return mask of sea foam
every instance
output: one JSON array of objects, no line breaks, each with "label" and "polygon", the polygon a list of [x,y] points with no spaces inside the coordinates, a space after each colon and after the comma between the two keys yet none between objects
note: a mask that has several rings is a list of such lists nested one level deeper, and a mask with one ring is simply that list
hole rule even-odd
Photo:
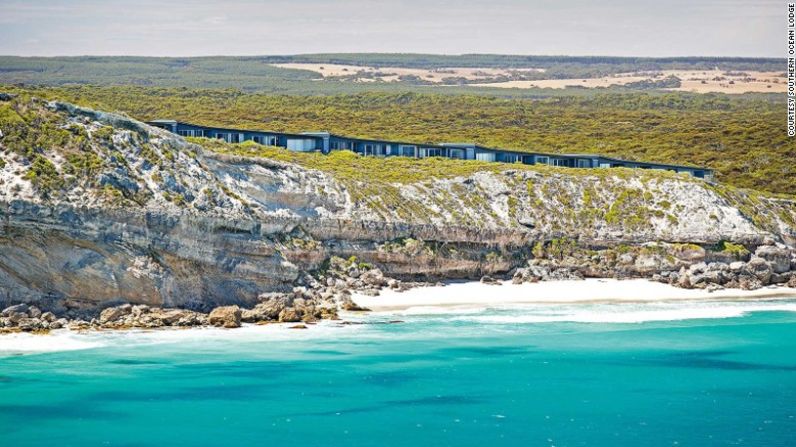
[{"label": "sea foam", "polygon": [[444,336],[448,333],[423,324],[413,325],[411,330],[400,335],[379,329],[392,320],[407,324],[438,322],[481,325],[498,329],[503,325],[559,323],[613,323],[624,324],[701,319],[715,319],[738,318],[754,312],[796,312],[796,303],[792,300],[750,301],[682,301],[647,303],[518,304],[491,306],[418,306],[398,311],[384,311],[368,313],[343,313],[343,318],[356,324],[342,325],[337,322],[325,321],[304,330],[291,329],[289,324],[247,325],[237,329],[207,328],[75,332],[67,330],[58,330],[46,335],[36,335],[24,333],[0,335],[0,356],[79,350],[106,347],[125,347],[166,344],[207,343],[249,343],[310,340],[315,339],[342,341],[346,339],[355,339],[364,334],[371,338],[404,338]]},{"label": "sea foam", "polygon": [[0,335],[0,356],[5,356],[26,353],[37,353],[78,350],[87,349],[103,346],[104,344],[98,337],[88,337],[79,333],[67,330],[57,330],[45,335],[37,335],[25,333],[19,333]]},{"label": "sea foam", "polygon": [[489,313],[478,315],[459,315],[451,316],[452,320],[478,323],[495,324],[546,323],[564,322],[587,323],[639,323],[661,321],[738,318],[754,312],[796,312],[796,302],[770,302],[744,303],[730,302],[708,303],[677,303],[591,305],[569,306],[532,306],[497,309]]}]

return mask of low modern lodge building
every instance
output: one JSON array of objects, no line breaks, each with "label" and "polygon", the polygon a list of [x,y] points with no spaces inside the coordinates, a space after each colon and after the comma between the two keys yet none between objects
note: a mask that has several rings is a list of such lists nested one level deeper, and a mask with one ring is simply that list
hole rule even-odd
[{"label": "low modern lodge building", "polygon": [[449,143],[429,144],[413,143],[350,137],[324,132],[288,133],[203,126],[172,120],[155,120],[147,123],[182,136],[194,137],[218,138],[230,143],[238,143],[250,141],[264,145],[282,147],[292,151],[306,152],[319,151],[325,154],[337,150],[349,150],[364,156],[402,156],[419,158],[438,157],[493,162],[535,164],[545,164],[554,166],[580,168],[604,168],[619,167],[666,170],[681,173],[688,173],[698,178],[713,180],[713,171],[707,168],[647,162],[630,161],[594,154],[554,154],[491,148],[471,143]]}]

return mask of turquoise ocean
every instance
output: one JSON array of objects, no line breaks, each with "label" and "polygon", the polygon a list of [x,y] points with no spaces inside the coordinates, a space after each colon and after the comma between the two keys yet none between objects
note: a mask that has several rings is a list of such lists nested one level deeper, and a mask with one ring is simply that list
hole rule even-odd
[{"label": "turquoise ocean", "polygon": [[782,300],[632,304],[526,305],[473,308],[424,308],[346,316],[351,325],[328,321],[300,331],[283,325],[250,326],[234,330],[208,329],[77,333],[61,331],[46,336],[16,335],[0,336],[0,446],[242,446],[257,445],[346,446],[796,446],[796,298]]}]

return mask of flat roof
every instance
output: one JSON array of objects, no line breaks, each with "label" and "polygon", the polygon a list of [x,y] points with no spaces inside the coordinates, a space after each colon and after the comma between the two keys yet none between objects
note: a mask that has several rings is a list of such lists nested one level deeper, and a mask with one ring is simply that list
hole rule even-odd
[{"label": "flat roof", "polygon": [[629,160],[605,156],[600,154],[584,153],[571,153],[567,154],[539,152],[524,151],[513,149],[493,148],[471,143],[442,143],[443,146],[450,147],[476,148],[482,150],[496,152],[504,152],[526,156],[532,155],[539,156],[565,158],[597,158],[609,161],[623,163],[633,163],[654,166],[712,171],[710,168],[695,166],[670,164],[666,163]]},{"label": "flat roof", "polygon": [[180,121],[170,120],[152,120],[146,122],[147,124],[151,123],[170,124],[179,124],[196,127],[207,129],[236,132],[254,132],[295,137],[306,138],[323,138],[321,136],[299,133],[300,134],[293,133],[274,131],[262,130],[246,129],[211,126],[202,125]]},{"label": "flat roof", "polygon": [[342,139],[360,142],[393,144],[437,148],[473,148],[495,152],[504,152],[526,156],[540,156],[566,158],[596,158],[619,163],[630,163],[661,167],[697,170],[712,171],[710,168],[685,165],[678,165],[665,163],[628,160],[605,156],[600,154],[562,154],[524,151],[513,149],[493,148],[480,145],[476,143],[415,143],[387,140],[352,137],[331,133],[327,131],[305,132],[299,134],[273,131],[221,127],[213,126],[208,126],[173,120],[157,119],[146,123],[170,124],[179,124],[208,129],[236,132],[255,132],[293,137],[322,139],[327,136]]},{"label": "flat roof", "polygon": [[437,143],[420,143],[399,141],[378,139],[363,138],[357,137],[352,137],[336,134],[326,132],[326,134],[332,137],[362,142],[382,143],[402,145],[407,145],[423,147],[446,148],[448,147]]}]

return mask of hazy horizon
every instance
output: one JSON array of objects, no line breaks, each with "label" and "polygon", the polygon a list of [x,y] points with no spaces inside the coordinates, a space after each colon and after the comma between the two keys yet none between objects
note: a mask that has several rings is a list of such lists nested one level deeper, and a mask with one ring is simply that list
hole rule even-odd
[{"label": "hazy horizon", "polygon": [[628,55],[588,54],[543,54],[483,53],[427,53],[405,52],[371,52],[365,51],[353,52],[323,52],[246,54],[206,54],[186,56],[182,55],[157,55],[135,54],[77,54],[27,55],[0,53],[0,57],[41,58],[73,58],[96,57],[143,58],[178,58],[182,59],[228,57],[232,58],[279,57],[286,57],[337,54],[376,54],[391,55],[400,54],[413,55],[452,56],[482,55],[533,57],[570,57],[574,58],[581,57],[615,57],[619,58],[680,59],[690,58],[721,59],[778,59],[785,60],[787,56],[771,56],[703,55],[697,54],[662,56]]},{"label": "hazy horizon", "polygon": [[517,55],[658,57],[784,57],[784,3],[773,0],[707,0],[699,1],[675,0],[668,2],[621,0],[606,2],[538,0],[493,0],[487,5],[477,0],[412,0],[394,1],[344,0],[333,2],[318,0],[230,0],[221,4],[208,0],[189,0],[166,3],[150,0],[42,0],[34,4],[20,0],[0,0],[0,54],[18,56],[153,56],[172,57],[284,55],[322,53],[510,54]]}]

